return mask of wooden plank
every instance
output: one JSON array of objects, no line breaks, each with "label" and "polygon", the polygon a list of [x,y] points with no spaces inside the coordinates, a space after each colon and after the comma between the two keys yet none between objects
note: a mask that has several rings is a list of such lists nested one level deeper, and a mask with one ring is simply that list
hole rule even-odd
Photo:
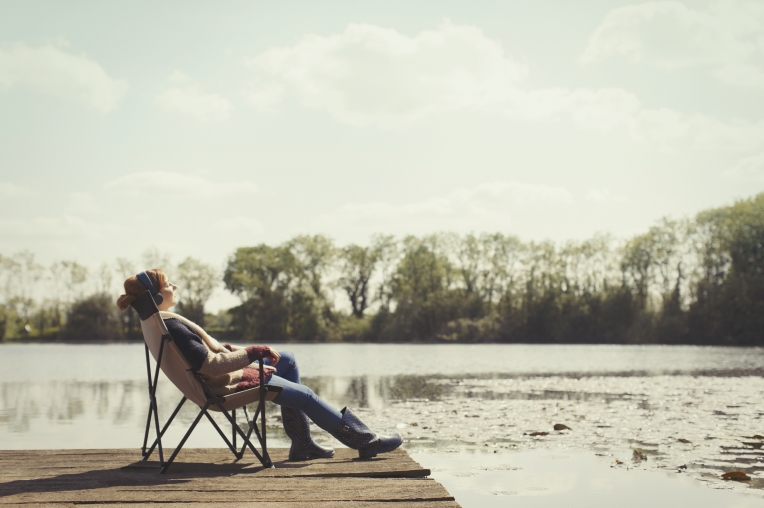
[{"label": "wooden plank", "polygon": [[459,506],[441,484],[423,477],[431,474],[401,450],[365,461],[357,460],[357,451],[339,448],[334,458],[300,462],[287,462],[288,450],[276,449],[270,451],[277,469],[265,469],[251,456],[248,460],[236,461],[229,450],[221,449],[190,449],[182,451],[167,475],[159,475],[157,463],[135,461],[141,455],[135,450],[62,450],[0,451],[0,506],[46,506],[67,507],[82,503],[94,506],[129,506],[134,508],[136,504],[161,504],[165,507],[213,507],[224,503],[229,506],[262,506],[320,508],[331,506],[366,507],[415,506],[419,508],[451,508]]},{"label": "wooden plank", "polygon": [[186,503],[209,502],[228,503],[247,499],[276,502],[285,501],[402,501],[452,501],[453,499],[444,488],[435,482],[427,482],[421,485],[410,485],[411,481],[388,481],[360,486],[355,485],[351,488],[335,485],[303,487],[302,481],[293,481],[291,485],[281,490],[261,490],[252,484],[248,490],[234,489],[228,491],[225,482],[214,490],[200,489],[152,491],[138,487],[129,490],[115,487],[51,492],[27,492],[3,496],[5,501],[13,503],[47,503],[56,502],[85,503],[89,504],[98,502],[149,503],[160,501],[164,503]]},{"label": "wooden plank", "polygon": [[[398,502],[352,501],[300,501],[277,503],[270,501],[264,502],[239,500],[231,503],[226,503],[226,508],[332,508],[336,507],[347,508],[396,508],[400,507],[427,508],[461,508],[456,501],[402,501]],[[0,499],[0,505],[4,508],[27,508],[43,506],[48,506],[58,508],[74,508],[77,504],[53,502],[42,504],[30,504],[4,503]],[[89,504],[87,508],[136,508],[134,503],[97,503]],[[156,503],[163,508],[189,508],[189,503]],[[192,508],[220,508],[220,503],[193,503]]]},{"label": "wooden plank", "polygon": [[[228,450],[210,449],[191,449],[182,451],[168,472],[171,476],[200,475],[218,476],[224,474],[256,474],[267,477],[300,476],[411,477],[427,477],[431,471],[422,468],[403,449],[379,456],[371,460],[359,460],[355,451],[344,448],[337,450],[334,458],[300,462],[287,462],[288,450],[282,449],[272,450],[271,457],[276,467],[272,469],[263,468],[254,456],[250,455],[237,462]],[[117,468],[152,473],[159,471],[159,462],[135,460],[141,456],[133,450],[107,450],[111,453],[84,451],[81,455],[70,451],[51,452],[43,450],[0,454],[0,482],[23,477],[33,478],[82,473],[96,469],[104,470]]]},{"label": "wooden plank", "polygon": [[[226,504],[226,508],[329,508],[337,507],[348,508],[396,508],[404,506],[409,506],[417,508],[460,508],[459,504],[454,501],[402,501],[398,502],[368,501],[295,501],[274,503],[273,501],[262,502],[254,501],[239,501]],[[49,506],[57,508],[73,508],[79,505],[62,502],[54,502],[42,504],[30,504],[4,503],[0,498],[0,505],[4,508],[27,508],[43,506]],[[89,504],[87,508],[136,508],[134,503],[97,503]],[[160,503],[161,508],[189,508],[189,503]],[[192,508],[220,508],[220,503],[193,503]]]},{"label": "wooden plank", "polygon": [[[431,479],[403,479],[343,478],[317,478],[313,477],[273,478],[262,480],[245,476],[235,476],[222,478],[196,478],[179,481],[155,483],[140,481],[127,481],[123,478],[114,477],[112,482],[95,482],[85,477],[74,480],[23,480],[0,484],[0,496],[8,496],[13,494],[42,491],[88,490],[110,488],[118,490],[138,490],[150,492],[205,490],[210,491],[224,490],[231,491],[255,491],[259,492],[310,489],[333,488],[344,490],[380,485],[390,485],[397,481],[416,488],[434,488],[438,483]],[[423,482],[415,484],[409,482]]]},{"label": "wooden plank", "polygon": [[443,493],[447,492],[434,480],[426,479],[381,479],[359,478],[274,478],[263,480],[242,476],[232,477],[190,479],[186,481],[157,483],[139,482],[124,482],[117,478],[110,482],[93,483],[86,478],[81,478],[76,481],[49,481],[25,480],[0,484],[0,496],[7,496],[23,493],[56,491],[109,489],[117,491],[167,492],[176,491],[219,491],[282,492],[291,490],[332,489],[339,491],[381,487],[425,489]]}]

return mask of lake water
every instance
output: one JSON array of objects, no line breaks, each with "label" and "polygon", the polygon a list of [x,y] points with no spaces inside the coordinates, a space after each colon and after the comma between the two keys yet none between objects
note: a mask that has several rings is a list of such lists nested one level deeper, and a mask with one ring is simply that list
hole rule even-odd
[{"label": "lake water", "polygon": [[[651,489],[668,499],[678,495],[699,500],[692,506],[762,506],[764,482],[763,439],[764,349],[662,346],[459,345],[359,345],[331,344],[274,346],[296,353],[305,383],[337,407],[350,406],[377,431],[403,433],[407,450],[453,493],[462,506],[503,506],[511,495],[513,506],[555,506],[564,499],[571,506],[611,506],[619,495]],[[141,447],[147,408],[146,375],[143,344],[91,345],[29,345],[0,345],[0,449]],[[186,447],[221,447],[220,437],[207,425],[199,425]],[[181,396],[170,383],[159,381],[160,416],[167,417]],[[269,407],[269,446],[288,446],[274,406]],[[165,439],[176,443],[197,412],[188,404]],[[743,483],[721,481],[721,472],[746,470],[753,480]],[[316,428],[317,441],[339,445]],[[563,424],[571,430],[553,431],[554,424]]]}]

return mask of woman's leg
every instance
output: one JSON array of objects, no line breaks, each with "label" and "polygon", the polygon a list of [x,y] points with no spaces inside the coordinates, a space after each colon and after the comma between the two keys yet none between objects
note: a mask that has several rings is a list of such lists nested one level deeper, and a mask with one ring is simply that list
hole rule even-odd
[{"label": "woman's leg", "polygon": [[[311,389],[304,385],[294,383],[273,374],[268,384],[281,387],[283,391],[272,401],[282,406],[282,416],[286,407],[303,412],[320,427],[349,447],[358,450],[360,458],[371,458],[380,453],[385,453],[397,449],[402,443],[402,438],[398,433],[391,436],[379,436],[370,430],[347,406],[340,412],[328,404],[315,394]],[[303,451],[295,448],[295,439],[291,436],[293,443],[293,447],[290,451],[290,457]],[[285,430],[289,433],[285,424]]]},{"label": "woman's leg", "polygon": [[281,406],[282,424],[287,435],[292,442],[289,455],[289,460],[299,461],[320,458],[331,458],[334,454],[334,449],[322,447],[312,439],[308,415],[318,425],[325,430],[336,424],[341,414],[322,400],[306,386],[290,381],[274,374],[268,384],[281,387],[282,391],[273,401]]},{"label": "woman's leg", "polygon": [[[293,353],[288,351],[278,351],[281,356],[278,363],[275,367],[276,371],[275,375],[292,382],[299,384],[301,383],[298,366],[297,365],[296,359]],[[271,365],[271,361],[267,358],[263,359],[266,365]]]},{"label": "woman's leg", "polygon": [[[275,377],[280,378],[274,382],[272,378],[270,383],[283,387],[277,403],[281,404],[282,424],[287,435],[292,441],[289,457],[290,460],[304,460],[316,458],[328,458],[334,455],[334,449],[321,447],[312,439],[308,417],[302,409],[307,408],[313,420],[320,426],[329,424],[333,424],[334,419],[325,415],[335,410],[327,405],[308,388],[301,385],[299,371],[294,354],[286,351],[279,351],[281,356],[277,365]],[[264,359],[265,363],[270,364],[270,360]],[[314,398],[321,402],[316,404]]]},{"label": "woman's leg", "polygon": [[[302,411],[317,425],[328,432],[332,432],[339,424],[342,418],[342,413],[328,404],[319,397],[308,387],[281,377],[277,375],[273,375],[267,385],[277,386],[281,387],[283,391],[272,401],[275,403],[285,407],[296,409]],[[277,369],[281,362],[280,360]]]}]

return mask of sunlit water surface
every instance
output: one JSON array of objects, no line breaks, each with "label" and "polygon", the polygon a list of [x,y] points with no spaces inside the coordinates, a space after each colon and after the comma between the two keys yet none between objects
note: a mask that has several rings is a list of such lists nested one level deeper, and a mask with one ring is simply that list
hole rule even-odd
[{"label": "sunlit water surface", "polygon": [[[564,499],[572,506],[611,506],[616,496],[652,489],[667,500],[677,496],[698,500],[693,506],[750,506],[762,504],[764,416],[764,349],[650,346],[464,345],[278,345],[297,354],[304,382],[335,406],[351,406],[377,431],[403,433],[406,448],[443,483],[463,506],[504,506],[511,495],[513,506],[552,506]],[[142,344],[110,345],[0,345],[0,449],[141,447],[147,408],[146,369]],[[160,415],[168,417],[181,395],[166,379],[158,390]],[[195,431],[186,447],[218,447],[223,443],[208,424]],[[177,442],[198,411],[188,404],[165,438],[168,443]],[[288,446],[275,406],[269,407],[269,446]],[[744,483],[721,481],[720,473],[745,470],[753,479]],[[316,428],[317,441],[338,445],[330,436]],[[707,489],[725,490],[710,496],[697,493]],[[553,431],[554,424],[564,424],[571,430]]]}]

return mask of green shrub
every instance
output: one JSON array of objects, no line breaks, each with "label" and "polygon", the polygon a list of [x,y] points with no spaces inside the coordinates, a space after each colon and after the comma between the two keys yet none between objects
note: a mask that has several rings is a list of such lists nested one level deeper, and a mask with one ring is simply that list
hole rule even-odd
[{"label": "green shrub", "polygon": [[62,330],[62,340],[88,341],[120,340],[124,338],[119,314],[112,298],[106,294],[95,294],[75,302],[69,311],[67,317],[67,321]]}]

